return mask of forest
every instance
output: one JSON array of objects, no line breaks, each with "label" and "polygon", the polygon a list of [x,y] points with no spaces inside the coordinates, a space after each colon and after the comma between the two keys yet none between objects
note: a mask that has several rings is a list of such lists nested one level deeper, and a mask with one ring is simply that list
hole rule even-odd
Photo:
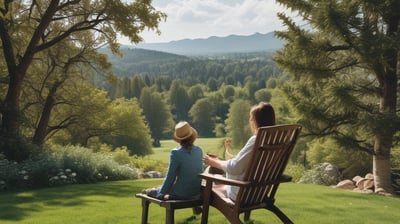
[{"label": "forest", "polygon": [[277,0],[279,4],[297,13],[308,26],[303,26],[284,13],[277,14],[286,29],[275,33],[278,38],[285,41],[284,47],[278,51],[192,57],[120,47],[117,41],[117,35],[127,36],[134,44],[144,41],[140,34],[145,28],[159,33],[158,24],[166,19],[166,15],[152,7],[151,1],[141,0],[128,3],[121,1],[76,1],[6,1],[0,5],[0,125],[0,159],[5,158],[9,161],[24,162],[43,152],[49,152],[63,146],[83,147],[94,152],[125,152],[132,156],[142,156],[152,153],[152,147],[160,145],[160,139],[170,139],[174,122],[188,120],[198,129],[200,137],[232,137],[234,147],[240,147],[248,136],[248,114],[250,106],[260,101],[270,101],[276,110],[278,123],[297,123],[303,126],[302,136],[290,161],[308,168],[328,161],[339,167],[345,176],[362,175],[371,171],[375,179],[375,192],[392,192],[400,165],[399,139],[400,135],[399,93],[400,5],[398,1],[297,1]]}]

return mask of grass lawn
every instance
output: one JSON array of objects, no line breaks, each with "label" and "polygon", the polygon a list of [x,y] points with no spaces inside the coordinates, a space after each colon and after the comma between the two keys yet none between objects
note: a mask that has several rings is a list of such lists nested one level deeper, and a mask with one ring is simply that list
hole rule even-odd
[{"label": "grass lawn", "polygon": [[[136,224],[141,222],[141,201],[133,196],[145,188],[161,184],[162,179],[142,180],[118,181],[84,185],[74,185],[17,192],[6,192],[0,193],[0,224],[7,224],[95,224]],[[325,223],[336,224],[340,223],[365,224],[388,223],[400,223],[400,198],[349,192],[322,186],[290,183],[281,184],[277,198],[277,204],[296,224]],[[280,223],[278,219],[271,213],[265,210],[256,210],[251,217],[254,224],[275,223]],[[176,210],[175,217],[176,223],[183,224],[200,223],[200,216],[192,216],[191,209]],[[149,224],[164,223],[165,210],[157,205],[150,205]],[[228,224],[225,219],[215,208],[210,209],[209,223]]]},{"label": "grass lawn", "polygon": [[[224,138],[197,138],[195,144],[201,147],[203,151],[203,153],[211,152],[222,156],[223,150],[223,144]],[[147,157],[153,159],[162,161],[168,164],[171,149],[172,149],[178,146],[178,142],[177,144],[174,140],[162,140],[161,143],[161,147],[155,148],[153,148],[154,154],[145,157]]]}]

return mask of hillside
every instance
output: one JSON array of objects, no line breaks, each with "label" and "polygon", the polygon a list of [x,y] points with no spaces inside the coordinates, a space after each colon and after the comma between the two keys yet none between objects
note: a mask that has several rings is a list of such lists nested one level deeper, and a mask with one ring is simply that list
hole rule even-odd
[{"label": "hillside", "polygon": [[271,32],[266,34],[257,33],[248,36],[232,35],[224,37],[210,37],[206,39],[187,39],[163,43],[140,43],[135,47],[146,49],[185,55],[195,55],[216,54],[248,52],[258,52],[263,51],[272,52],[283,47],[283,42],[275,37],[274,32]]},{"label": "hillside", "polygon": [[[239,64],[245,63],[250,64],[256,61],[263,61],[261,65],[269,62],[274,52],[252,52],[230,53],[221,53],[217,55],[195,56],[186,56],[175,54],[152,50],[141,49],[127,46],[123,46],[121,50],[123,57],[112,54],[108,49],[104,48],[100,50],[100,53],[104,53],[108,55],[108,59],[113,66],[113,72],[119,76],[131,76],[137,74],[157,75],[155,76],[165,75],[176,78],[180,77],[184,74],[196,74],[201,76],[208,72],[206,67],[223,66],[228,63]],[[206,66],[209,63],[213,65]]]},{"label": "hillside", "polygon": [[100,51],[100,53],[104,53],[108,55],[108,60],[113,66],[113,70],[115,74],[122,76],[128,76],[134,73],[143,73],[154,72],[152,68],[157,67],[156,70],[159,70],[157,65],[163,65],[174,64],[179,61],[185,61],[190,59],[185,56],[152,50],[148,50],[125,46],[120,49],[123,54],[123,57],[118,56],[111,53],[109,49],[103,48]]}]

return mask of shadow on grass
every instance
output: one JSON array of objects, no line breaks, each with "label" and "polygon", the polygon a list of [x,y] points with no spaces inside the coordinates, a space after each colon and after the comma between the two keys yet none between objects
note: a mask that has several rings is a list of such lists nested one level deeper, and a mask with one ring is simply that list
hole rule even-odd
[{"label": "shadow on grass", "polygon": [[25,191],[6,192],[0,193],[0,220],[18,221],[22,220],[28,216],[38,213],[44,209],[51,209],[51,207],[65,207],[84,206],[90,203],[105,203],[108,201],[102,200],[106,197],[119,198],[133,197],[135,193],[141,192],[145,188],[158,184],[159,181],[113,181],[111,182],[107,182],[92,184],[80,184],[57,187],[48,188]]}]

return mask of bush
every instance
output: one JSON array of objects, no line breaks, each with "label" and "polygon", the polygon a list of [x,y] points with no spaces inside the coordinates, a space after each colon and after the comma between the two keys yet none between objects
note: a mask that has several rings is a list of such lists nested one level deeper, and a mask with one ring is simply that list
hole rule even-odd
[{"label": "bush", "polygon": [[63,185],[77,183],[92,183],[100,181],[113,180],[135,179],[139,177],[137,170],[133,169],[128,165],[121,165],[114,159],[112,154],[98,153],[94,153],[89,149],[83,147],[69,146],[64,147],[56,146],[49,150],[43,151],[21,162],[8,161],[4,156],[0,158],[0,190],[13,189],[21,189],[42,187]]},{"label": "bush", "polygon": [[292,181],[294,182],[298,182],[303,175],[305,175],[306,171],[306,169],[303,165],[297,164],[288,164],[285,170],[284,174],[288,175],[292,177]]},{"label": "bush", "polygon": [[159,160],[145,159],[144,157],[132,156],[131,159],[131,164],[130,162],[131,167],[137,168],[143,172],[154,171],[158,171],[165,175],[168,167],[168,164],[163,162],[157,161]]},{"label": "bush", "polygon": [[[306,183],[322,185],[330,186],[331,185],[336,185],[340,180],[341,179],[340,174],[337,168],[328,163],[323,163],[316,166],[312,169],[307,171],[304,176],[300,177],[299,183]],[[335,168],[336,169],[331,169],[331,168]]]}]

